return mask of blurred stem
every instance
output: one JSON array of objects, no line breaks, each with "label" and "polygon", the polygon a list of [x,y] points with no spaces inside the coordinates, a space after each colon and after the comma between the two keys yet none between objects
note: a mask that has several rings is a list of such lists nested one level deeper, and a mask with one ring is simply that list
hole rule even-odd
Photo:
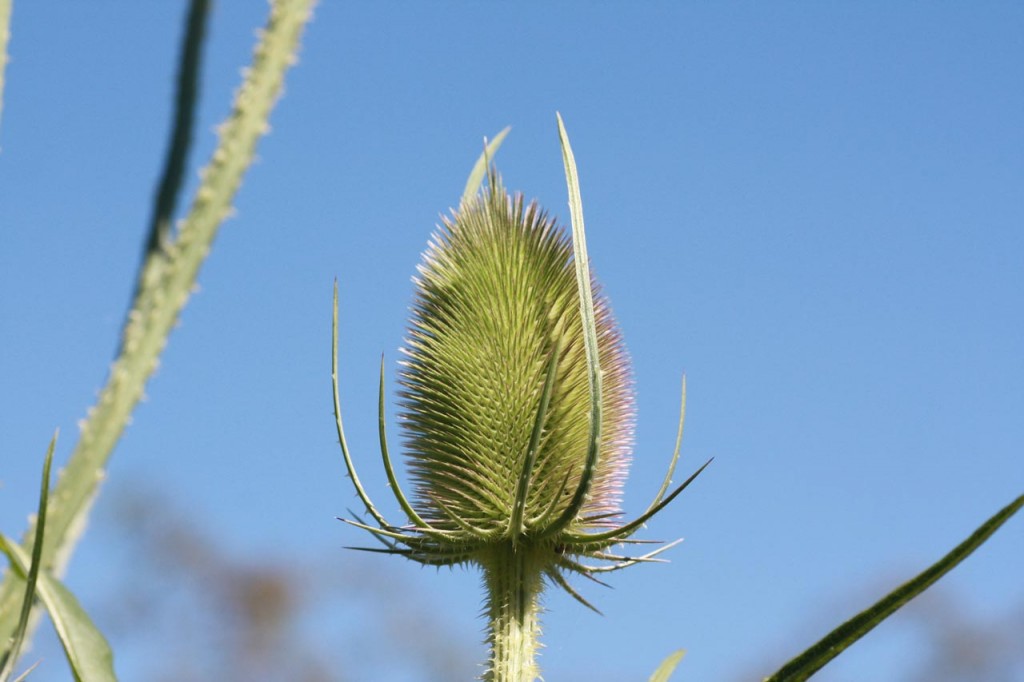
[{"label": "blurred stem", "polygon": [[12,13],[12,0],[0,0],[0,120],[2,120],[3,102],[3,97],[5,70],[8,59],[7,54],[7,47],[10,35],[10,20]]},{"label": "blurred stem", "polygon": [[[107,461],[143,391],[146,381],[156,367],[158,358],[195,283],[200,266],[207,255],[218,228],[231,209],[231,204],[244,172],[250,164],[258,138],[268,129],[267,118],[280,92],[285,71],[293,63],[301,31],[310,14],[313,0],[274,0],[267,24],[227,121],[220,128],[220,142],[202,176],[202,182],[181,229],[165,249],[149,253],[143,265],[138,292],[125,327],[121,350],[95,406],[90,409],[79,439],[52,493],[48,530],[43,549],[43,568],[61,576],[83,528]],[[17,601],[25,588],[21,579],[8,570],[0,587],[0,642],[7,641],[17,625]],[[30,526],[23,540],[23,547],[30,551],[34,529]]]},{"label": "blurred stem", "polygon": [[536,555],[537,549],[522,545],[515,547],[510,543],[494,549],[493,555],[483,562],[488,599],[488,612],[489,624],[488,639],[491,649],[489,668],[483,678],[484,682],[533,682],[540,674],[535,660],[540,632],[540,596],[543,589],[542,571],[546,561]]}]

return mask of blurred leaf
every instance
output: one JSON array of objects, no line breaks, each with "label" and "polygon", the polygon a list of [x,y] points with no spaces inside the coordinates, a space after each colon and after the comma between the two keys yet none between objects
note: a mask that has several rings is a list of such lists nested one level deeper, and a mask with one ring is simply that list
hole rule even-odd
[{"label": "blurred leaf", "polygon": [[649,682],[668,682],[671,676],[678,664],[682,659],[685,654],[685,650],[680,649],[669,655],[659,666],[649,679]]},{"label": "blurred leaf", "polygon": [[[210,11],[210,0],[191,0],[187,12],[178,68],[173,129],[152,210],[148,234],[143,254],[143,264],[149,263],[157,267],[166,266],[166,251],[171,244],[172,226],[181,190],[191,146],[199,94],[199,76],[201,68],[204,42]],[[139,277],[132,298],[133,302],[144,288],[147,276],[153,278],[157,274],[144,267],[139,270]]]},{"label": "blurred leaf", "polygon": [[975,531],[972,535],[937,562],[913,579],[897,588],[874,605],[845,622],[814,645],[785,665],[772,676],[765,678],[765,682],[801,682],[807,679],[839,654],[913,598],[925,590],[979,547],[1004,523],[1024,505],[1024,494],[998,512]]},{"label": "blurred leaf", "polygon": [[18,659],[27,631],[33,605],[40,568],[48,500],[52,459],[58,434],[55,432],[49,444],[44,460],[36,527],[30,567],[27,573],[26,587],[22,603],[19,619],[10,649],[4,653],[0,667],[0,682],[6,681],[12,673]]},{"label": "blurred leaf", "polygon": [[[106,640],[95,627],[74,596],[57,580],[44,573],[39,573],[36,588],[37,593],[47,609],[63,646],[76,680],[80,682],[94,682],[117,681],[113,669],[113,655]],[[0,534],[0,548],[10,559],[16,571],[24,577],[30,570],[29,558],[21,547],[8,537]]]},{"label": "blurred leaf", "polygon": [[31,672],[39,665],[40,661],[36,661],[17,678],[12,682],[24,682],[28,677]]},{"label": "blurred leaf", "polygon": [[2,113],[3,95],[4,77],[5,67],[8,60],[7,53],[7,45],[10,33],[9,29],[12,10],[12,0],[0,0],[0,113]]},{"label": "blurred leaf", "polygon": [[153,209],[147,245],[146,255],[160,247],[170,238],[171,224],[179,196],[192,139],[192,131],[196,116],[199,82],[199,74],[202,61],[202,51],[210,7],[210,0],[191,0],[188,12],[178,74],[173,132]]}]

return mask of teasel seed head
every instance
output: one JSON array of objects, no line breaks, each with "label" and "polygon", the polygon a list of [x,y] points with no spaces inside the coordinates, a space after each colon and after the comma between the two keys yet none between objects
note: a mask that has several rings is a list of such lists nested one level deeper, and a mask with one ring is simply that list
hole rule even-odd
[{"label": "teasel seed head", "polygon": [[[479,564],[489,575],[512,556],[592,608],[566,581],[566,572],[589,576],[656,559],[670,544],[638,557],[608,552],[614,545],[638,542],[630,536],[688,486],[707,464],[666,496],[679,454],[683,414],[682,409],[675,451],[661,489],[642,516],[621,524],[621,494],[631,456],[634,425],[633,383],[629,359],[606,297],[599,290],[589,270],[574,159],[559,117],[573,228],[571,236],[536,204],[508,194],[489,162],[507,130],[490,143],[474,170],[458,209],[442,220],[419,266],[412,314],[399,374],[401,419],[409,474],[414,486],[411,502],[399,485],[387,444],[382,361],[379,400],[379,433],[383,463],[392,491],[409,522],[399,525],[389,523],[370,500],[357,475],[343,432],[337,386],[337,285],[335,289],[333,373],[337,427],[346,467],[370,520],[356,514],[346,522],[371,532],[384,547],[359,549],[397,554],[427,565]],[[482,194],[478,190],[485,173],[489,182]]]},{"label": "teasel seed head", "polygon": [[[586,358],[571,238],[534,203],[526,205],[521,194],[511,198],[492,172],[487,190],[444,221],[430,244],[416,279],[416,295],[401,374],[402,425],[407,433],[407,459],[421,516],[435,527],[465,536],[466,543],[484,539],[516,541],[547,535],[552,523],[566,510],[582,476],[588,447],[590,403]],[[567,528],[580,531],[590,526],[585,519],[616,514],[631,451],[634,419],[631,366],[606,298],[596,296],[595,311],[603,390],[602,428],[597,464],[585,504]],[[517,523],[513,518],[522,475],[528,457],[533,457],[531,482]],[[554,373],[546,411],[536,444],[532,443],[550,366]]]}]

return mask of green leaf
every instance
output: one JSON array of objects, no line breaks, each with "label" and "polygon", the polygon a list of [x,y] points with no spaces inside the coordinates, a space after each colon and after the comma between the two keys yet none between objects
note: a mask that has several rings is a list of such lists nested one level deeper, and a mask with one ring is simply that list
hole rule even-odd
[{"label": "green leaf", "polygon": [[173,129],[152,211],[143,258],[144,263],[153,263],[153,268],[141,269],[132,300],[136,299],[144,287],[147,277],[152,278],[156,276],[155,269],[166,264],[164,255],[172,240],[172,227],[186,171],[187,162],[191,146],[199,94],[199,83],[204,43],[210,11],[210,0],[191,0],[187,13],[178,69]]},{"label": "green leaf", "polygon": [[[62,583],[41,571],[36,586],[36,592],[46,607],[60,639],[77,682],[97,682],[116,681],[113,666],[113,654],[106,640],[93,624],[72,593],[64,587]],[[17,543],[4,535],[0,535],[0,549],[9,557],[15,570],[23,577],[32,570],[29,557]]]},{"label": "green leaf", "polygon": [[671,676],[678,664],[682,659],[685,654],[685,650],[680,649],[669,655],[659,666],[649,679],[649,682],[668,682]]},{"label": "green leaf", "polygon": [[202,52],[210,8],[210,0],[192,0],[189,7],[179,66],[173,131],[153,210],[147,243],[147,255],[170,239],[171,226],[186,169],[186,164],[192,140],[192,130],[195,122],[199,87],[199,76],[202,59]]},{"label": "green leaf", "polygon": [[55,432],[49,444],[44,461],[37,520],[30,566],[27,574],[26,587],[21,607],[19,619],[10,649],[4,653],[0,667],[0,681],[7,681],[17,662],[27,632],[36,590],[40,569],[49,491],[52,459],[58,434]]},{"label": "green leaf", "polygon": [[935,582],[969,555],[982,544],[1005,522],[1024,506],[1024,494],[998,512],[975,531],[972,535],[937,562],[913,579],[897,588],[874,605],[845,622],[811,647],[788,663],[772,676],[765,678],[765,682],[801,682],[807,679],[844,650],[900,608]]},{"label": "green leaf", "polygon": [[510,131],[510,127],[506,127],[497,134],[493,140],[486,144],[485,150],[477,160],[467,180],[462,197],[460,201],[460,206],[471,200],[477,193],[481,185],[491,159],[493,158],[505,138]]}]

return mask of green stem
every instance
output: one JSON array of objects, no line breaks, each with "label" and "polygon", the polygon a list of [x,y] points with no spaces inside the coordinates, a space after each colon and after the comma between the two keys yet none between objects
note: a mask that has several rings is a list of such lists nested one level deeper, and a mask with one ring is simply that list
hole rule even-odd
[{"label": "green stem", "polygon": [[543,589],[542,569],[547,563],[539,556],[536,548],[520,544],[516,548],[510,543],[495,548],[490,557],[483,562],[488,599],[488,613],[489,623],[488,640],[491,650],[489,667],[483,678],[484,682],[533,682],[539,677],[539,669],[535,662],[540,632],[540,596]]},{"label": "green stem", "polygon": [[[257,141],[268,128],[267,120],[281,90],[284,73],[295,60],[299,37],[309,16],[313,0],[274,0],[269,21],[255,52],[253,63],[237,95],[230,119],[220,128],[220,143],[203,175],[203,180],[187,217],[166,251],[152,251],[142,267],[140,287],[126,326],[120,353],[96,405],[89,412],[78,441],[51,494],[48,526],[42,554],[42,568],[60,577],[86,524],[89,508],[105,475],[105,467],[134,407],[141,399],[146,381],[153,372],[170,333],[195,284],[197,276],[222,221],[230,213],[232,201],[253,156]],[[0,643],[6,643],[17,625],[17,608],[24,590],[24,581],[13,571],[7,571],[0,586]],[[34,525],[30,525],[21,545],[28,551],[33,545]]]}]

